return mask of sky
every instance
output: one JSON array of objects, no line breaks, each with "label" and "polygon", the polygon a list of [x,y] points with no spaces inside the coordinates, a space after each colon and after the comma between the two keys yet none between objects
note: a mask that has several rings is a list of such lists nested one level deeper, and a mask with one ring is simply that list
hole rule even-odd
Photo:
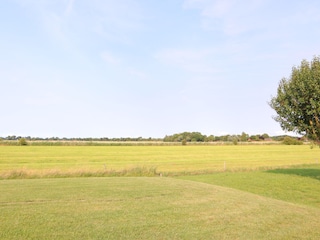
[{"label": "sky", "polygon": [[297,1],[257,0],[50,0],[1,0],[0,7],[0,136],[69,137],[159,137],[187,131],[216,136],[241,133],[279,135],[284,133],[272,117],[277,114],[267,104],[276,93],[279,82],[283,77],[290,77],[292,66],[298,66],[303,59],[310,60],[320,53],[320,0]]}]

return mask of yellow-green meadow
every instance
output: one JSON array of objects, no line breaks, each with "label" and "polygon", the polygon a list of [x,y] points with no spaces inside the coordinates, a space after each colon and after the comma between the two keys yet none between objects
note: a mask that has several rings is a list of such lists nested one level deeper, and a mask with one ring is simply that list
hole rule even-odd
[{"label": "yellow-green meadow", "polygon": [[228,145],[226,146],[0,146],[0,178],[33,177],[76,176],[94,176],[127,175],[131,173],[141,175],[152,175],[162,174],[166,175],[185,174],[194,174],[227,171],[241,171],[282,167],[305,164],[313,164],[320,161],[320,148],[310,149],[309,145],[296,146],[276,145]]}]

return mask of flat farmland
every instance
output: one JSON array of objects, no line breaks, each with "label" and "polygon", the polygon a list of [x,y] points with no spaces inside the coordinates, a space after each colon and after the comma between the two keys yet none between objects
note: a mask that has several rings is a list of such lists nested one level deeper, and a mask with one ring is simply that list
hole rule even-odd
[{"label": "flat farmland", "polygon": [[294,165],[313,164],[320,162],[320,148],[310,149],[309,145],[296,146],[274,145],[241,145],[231,146],[226,146],[0,146],[0,178],[15,178],[34,177],[75,176],[87,175],[98,176],[105,176],[119,173],[128,174],[131,172],[138,175],[162,174],[166,175],[185,174],[194,174],[227,171],[244,171],[262,169],[269,169],[281,167],[286,167]]},{"label": "flat farmland", "polygon": [[[239,146],[15,146],[0,146],[0,153],[0,239],[320,239],[320,198],[319,194],[320,166],[317,162],[320,152],[319,148],[312,149],[308,146],[282,146],[261,145]],[[175,177],[144,177],[147,176],[158,176],[161,174]],[[125,177],[102,177],[104,176],[127,176]]]}]

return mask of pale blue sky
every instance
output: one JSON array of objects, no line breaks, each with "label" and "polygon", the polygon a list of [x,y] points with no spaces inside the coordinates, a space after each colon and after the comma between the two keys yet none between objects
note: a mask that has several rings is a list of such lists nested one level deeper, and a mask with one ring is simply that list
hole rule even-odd
[{"label": "pale blue sky", "polygon": [[320,55],[320,1],[231,0],[24,0],[2,0],[0,6],[0,72],[1,94],[0,136],[12,135],[50,137],[159,137],[185,131],[197,131],[208,135],[239,134],[243,131],[252,134],[267,133],[271,135],[281,134],[281,127],[271,118],[275,114],[267,103],[275,93],[280,79],[289,76],[293,65],[299,65],[302,59],[312,60],[313,55]]}]

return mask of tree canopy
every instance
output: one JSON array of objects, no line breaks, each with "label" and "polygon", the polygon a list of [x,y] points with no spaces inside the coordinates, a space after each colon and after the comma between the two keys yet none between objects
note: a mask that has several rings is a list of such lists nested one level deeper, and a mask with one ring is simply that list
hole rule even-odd
[{"label": "tree canopy", "polygon": [[[187,142],[204,142],[207,138],[207,136],[205,135],[203,135],[199,132],[182,132],[184,133],[179,133],[169,136],[165,136],[164,141],[167,142],[181,142],[184,140]],[[214,139],[213,135],[212,137],[212,141]]]},{"label": "tree canopy", "polygon": [[292,72],[290,78],[283,78],[280,82],[277,91],[277,95],[270,100],[270,106],[275,110],[278,115],[273,118],[278,122],[279,122],[283,130],[296,132],[296,133],[304,135],[310,139],[319,143],[320,137],[320,57],[314,57],[312,61],[303,60],[300,66],[296,66],[292,68]]}]

